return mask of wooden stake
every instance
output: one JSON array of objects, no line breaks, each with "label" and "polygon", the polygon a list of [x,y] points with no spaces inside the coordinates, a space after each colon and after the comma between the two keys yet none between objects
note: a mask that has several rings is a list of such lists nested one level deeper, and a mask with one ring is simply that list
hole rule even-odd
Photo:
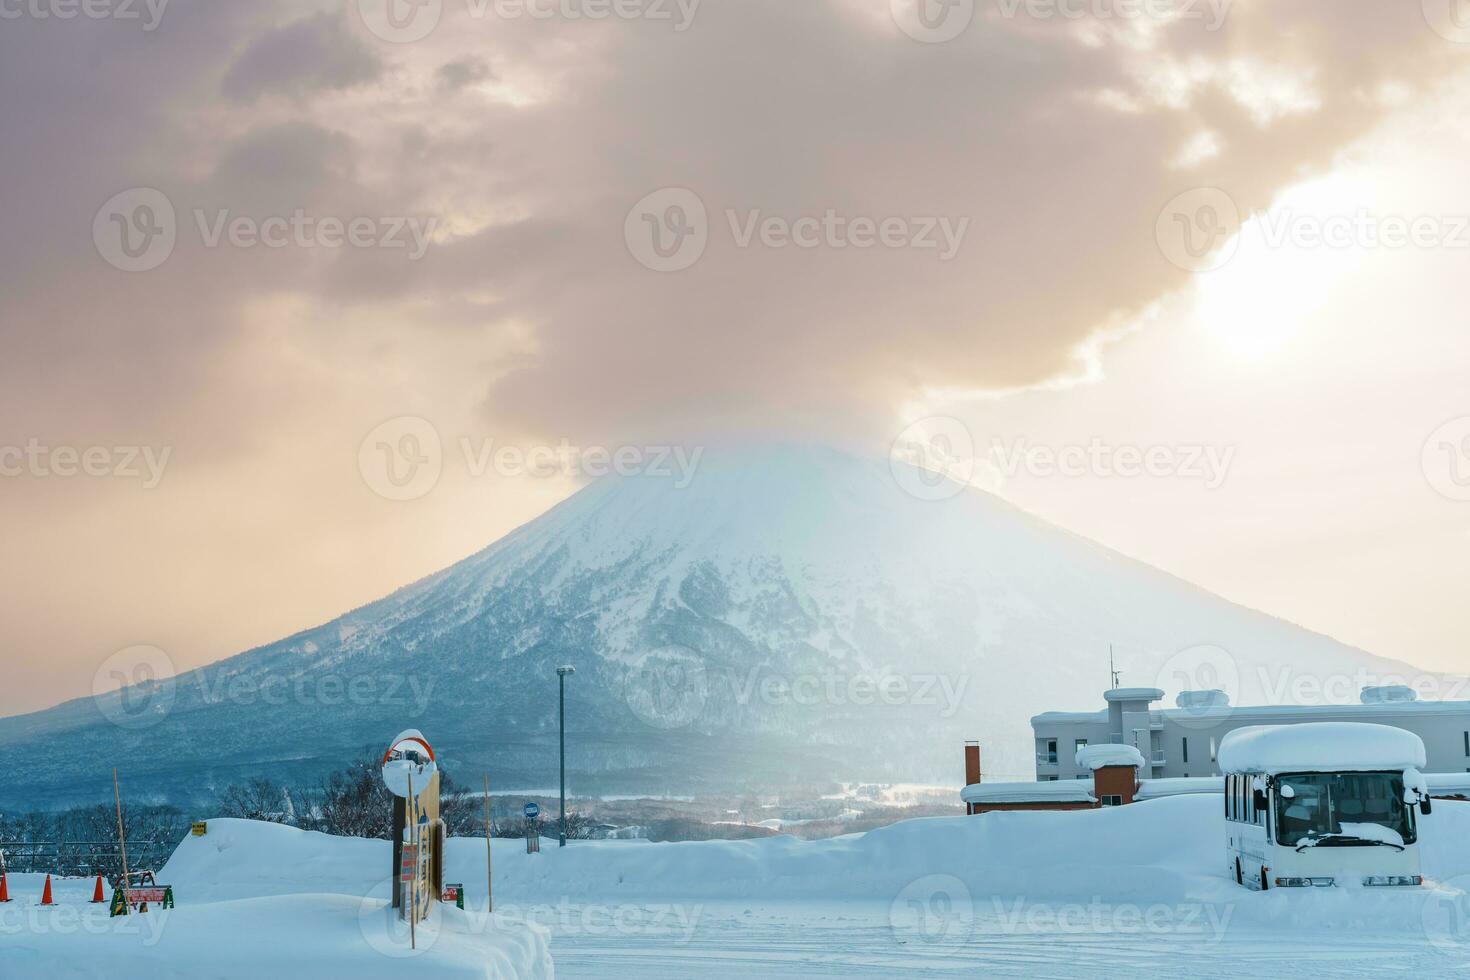
[{"label": "wooden stake", "polygon": [[120,793],[118,781],[117,769],[114,767],[113,774],[114,789],[122,867],[122,876],[121,887],[123,891],[123,902],[124,914],[127,914],[128,905],[127,900],[127,893],[129,882],[129,874],[126,850],[124,825],[120,802]]},{"label": "wooden stake", "polygon": [[484,773],[484,802],[487,860],[487,914],[493,912],[492,883],[493,883],[491,867],[492,863],[491,836],[491,813],[488,783],[488,773]]}]

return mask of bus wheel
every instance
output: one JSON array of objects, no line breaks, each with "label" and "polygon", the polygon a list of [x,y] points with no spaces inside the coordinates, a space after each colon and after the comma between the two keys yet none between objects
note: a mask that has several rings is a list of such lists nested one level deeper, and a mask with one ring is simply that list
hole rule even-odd
[{"label": "bus wheel", "polygon": [[1238,857],[1235,862],[1235,875],[1237,884],[1243,886],[1243,868]]}]

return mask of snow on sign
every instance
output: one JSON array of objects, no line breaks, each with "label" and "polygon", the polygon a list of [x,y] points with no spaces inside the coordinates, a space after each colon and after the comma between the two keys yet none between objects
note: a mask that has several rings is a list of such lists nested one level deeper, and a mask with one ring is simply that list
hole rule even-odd
[{"label": "snow on sign", "polygon": [[382,778],[393,796],[393,886],[392,903],[411,924],[425,920],[432,912],[442,893],[445,826],[440,816],[440,778],[433,749],[423,734],[415,729],[407,729],[394,738],[382,757]]}]

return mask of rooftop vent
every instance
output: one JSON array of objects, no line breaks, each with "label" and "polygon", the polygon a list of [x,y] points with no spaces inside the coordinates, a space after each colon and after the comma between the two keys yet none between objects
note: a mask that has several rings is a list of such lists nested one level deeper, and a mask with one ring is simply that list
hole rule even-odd
[{"label": "rooftop vent", "polygon": [[1225,691],[1216,689],[1208,690],[1183,691],[1176,698],[1176,706],[1184,709],[1222,708],[1230,706],[1230,697]]},{"label": "rooftop vent", "polygon": [[1413,688],[1403,685],[1382,686],[1366,687],[1362,689],[1360,698],[1362,703],[1366,705],[1415,702],[1419,699],[1417,693]]}]

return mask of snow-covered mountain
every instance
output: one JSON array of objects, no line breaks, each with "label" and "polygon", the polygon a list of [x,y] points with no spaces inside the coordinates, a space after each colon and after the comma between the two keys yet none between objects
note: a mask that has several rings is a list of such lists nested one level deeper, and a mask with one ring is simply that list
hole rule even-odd
[{"label": "snow-covered mountain", "polygon": [[606,477],[481,552],[439,573],[319,627],[171,680],[0,721],[0,743],[32,773],[25,787],[0,786],[0,804],[62,805],[101,797],[111,765],[124,766],[133,789],[177,799],[200,799],[247,775],[311,781],[412,725],[433,740],[445,770],[474,782],[485,768],[500,789],[544,789],[556,784],[556,665],[570,662],[578,671],[568,682],[569,784],[577,792],[692,794],[706,789],[767,788],[818,781],[960,781],[962,738],[983,739],[990,775],[1026,777],[1034,770],[1028,717],[1041,710],[1099,708],[1112,644],[1126,684],[1166,688],[1230,686],[1238,700],[1261,702],[1285,676],[1386,675],[1405,668],[1217,597],[1033,517],[993,496],[970,489],[938,501],[911,493],[912,475],[888,463],[821,448],[783,445],[707,451],[688,487],[669,477]]}]

